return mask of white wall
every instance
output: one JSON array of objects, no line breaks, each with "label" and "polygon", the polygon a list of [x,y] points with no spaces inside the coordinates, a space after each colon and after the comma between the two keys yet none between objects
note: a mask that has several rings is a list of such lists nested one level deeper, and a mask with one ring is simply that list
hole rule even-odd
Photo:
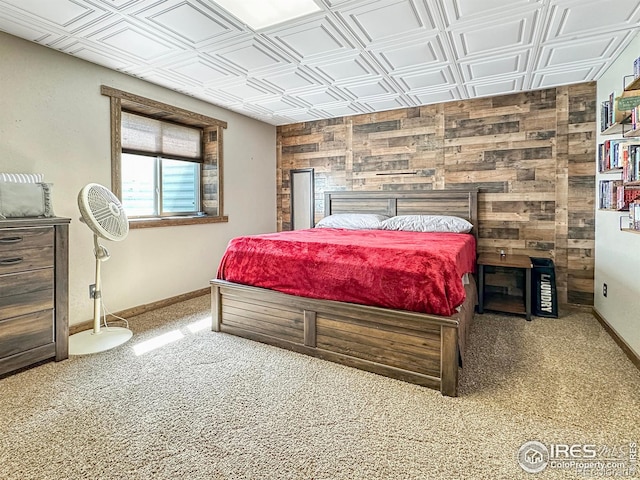
[{"label": "white wall", "polygon": [[109,111],[109,98],[100,94],[100,85],[106,85],[226,121],[229,127],[224,131],[224,214],[229,216],[229,223],[140,229],[132,230],[124,242],[105,242],[113,257],[103,265],[103,292],[105,305],[112,311],[130,308],[206,287],[215,273],[226,244],[232,237],[244,234],[271,232],[276,231],[276,138],[275,127],[175,92],[0,32],[0,172],[44,173],[45,181],[54,183],[53,204],[56,215],[72,218],[70,229],[70,324],[92,319],[92,303],[88,296],[88,285],[94,282],[94,264],[92,235],[89,229],[78,221],[77,194],[86,183],[95,182],[111,187]]},{"label": "white wall", "polygon": [[[640,355],[640,280],[640,234],[620,232],[619,227],[620,217],[627,214],[625,212],[596,211],[595,293],[594,306],[601,315],[638,355]],[[633,60],[640,56],[640,34],[635,39],[597,82],[598,100],[598,114],[601,101],[607,99],[610,92],[615,91],[618,95],[622,89],[623,76],[633,74]],[[612,180],[621,177],[613,175],[598,175],[597,180]],[[607,139],[621,138],[621,136],[606,136],[598,135],[598,144]],[[607,283],[608,293],[606,299],[603,295],[603,283]]]}]

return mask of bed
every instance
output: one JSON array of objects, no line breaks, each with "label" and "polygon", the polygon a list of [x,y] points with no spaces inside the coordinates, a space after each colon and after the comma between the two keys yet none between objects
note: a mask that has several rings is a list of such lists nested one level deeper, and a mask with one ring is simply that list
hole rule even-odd
[{"label": "bed", "polygon": [[[420,307],[394,308],[365,299],[354,301],[337,301],[318,288],[318,292],[300,293],[295,289],[288,293],[246,283],[241,275],[237,281],[223,279],[234,275],[225,275],[231,243],[221,263],[217,278],[211,281],[212,330],[240,336],[405,381],[440,390],[444,395],[457,396],[459,367],[462,363],[467,334],[477,301],[476,285],[473,275],[468,275],[468,282],[464,287],[459,279],[456,303],[425,314]],[[475,226],[471,233],[456,235],[473,238],[473,256],[470,272],[475,271],[475,236],[477,232],[477,191],[443,191],[404,192],[329,192],[325,194],[325,216],[342,213],[364,213],[388,215],[443,214],[464,218]],[[303,235],[304,249],[326,233],[316,229],[306,232],[284,232],[265,236],[283,239],[290,235]],[[383,233],[369,232],[369,236],[384,237]],[[265,279],[261,285],[271,286],[270,279]],[[254,241],[254,235],[239,240]],[[453,278],[453,273],[447,273],[444,277]]]}]

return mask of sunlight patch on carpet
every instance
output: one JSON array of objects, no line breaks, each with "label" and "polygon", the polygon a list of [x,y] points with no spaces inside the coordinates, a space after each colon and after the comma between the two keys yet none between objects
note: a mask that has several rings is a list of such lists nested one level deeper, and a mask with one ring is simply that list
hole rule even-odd
[{"label": "sunlight patch on carpet", "polygon": [[188,325],[187,324],[187,329],[192,333],[194,333],[205,330],[211,328],[211,318],[209,317],[192,323]]},{"label": "sunlight patch on carpet", "polygon": [[157,336],[145,341],[139,343],[133,347],[135,355],[139,356],[174,342],[185,337],[179,330],[174,330],[158,336]]}]

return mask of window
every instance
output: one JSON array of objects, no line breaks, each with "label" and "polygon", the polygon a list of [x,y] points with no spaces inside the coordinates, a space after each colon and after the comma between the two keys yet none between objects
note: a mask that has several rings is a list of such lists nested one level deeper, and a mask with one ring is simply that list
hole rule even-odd
[{"label": "window", "polygon": [[102,94],[111,97],[112,153],[112,190],[120,199],[130,219],[130,228],[199,223],[223,222],[229,219],[222,214],[222,132],[227,123],[215,119],[121,91],[102,86]]},{"label": "window", "polygon": [[122,203],[126,213],[130,217],[142,217],[188,215],[200,214],[200,171],[198,163],[168,159],[160,156],[151,156],[131,154],[123,152],[122,157]]},{"label": "window", "polygon": [[121,115],[122,137],[121,176],[122,202],[127,214],[133,217],[150,217],[199,214],[201,205],[200,192],[200,164],[203,160],[201,147],[202,141],[202,130],[166,122],[123,111]]}]

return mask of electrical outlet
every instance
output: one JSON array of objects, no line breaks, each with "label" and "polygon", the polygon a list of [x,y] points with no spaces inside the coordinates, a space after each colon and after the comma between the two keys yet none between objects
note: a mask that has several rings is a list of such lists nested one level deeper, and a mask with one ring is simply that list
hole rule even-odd
[{"label": "electrical outlet", "polygon": [[607,285],[606,283],[603,283],[603,296],[606,297],[607,297],[608,290]]},{"label": "electrical outlet", "polygon": [[89,294],[91,299],[93,299],[95,298],[96,286],[95,284],[91,284],[90,286],[89,284]]}]

